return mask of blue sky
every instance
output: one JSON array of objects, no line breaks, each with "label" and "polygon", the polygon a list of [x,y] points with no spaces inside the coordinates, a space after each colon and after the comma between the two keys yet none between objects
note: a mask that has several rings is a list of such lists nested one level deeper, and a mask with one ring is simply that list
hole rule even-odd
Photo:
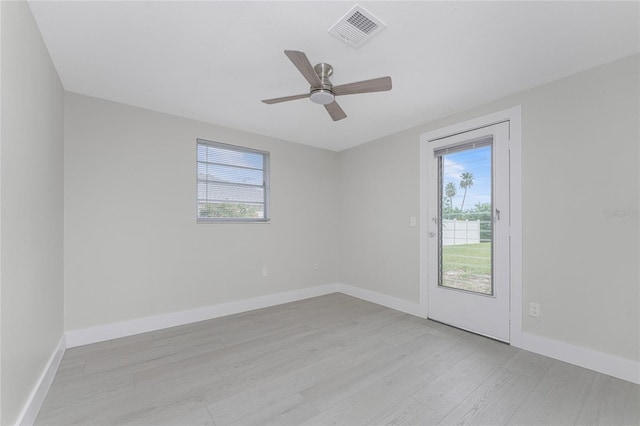
[{"label": "blue sky", "polygon": [[485,146],[445,155],[443,159],[444,163],[443,168],[443,178],[445,187],[449,182],[453,182],[457,191],[456,195],[453,199],[453,207],[460,207],[463,200],[464,190],[459,187],[460,179],[460,174],[464,172],[471,172],[473,175],[473,185],[467,189],[466,199],[464,205],[465,210],[474,206],[478,203],[491,203],[491,146]]}]

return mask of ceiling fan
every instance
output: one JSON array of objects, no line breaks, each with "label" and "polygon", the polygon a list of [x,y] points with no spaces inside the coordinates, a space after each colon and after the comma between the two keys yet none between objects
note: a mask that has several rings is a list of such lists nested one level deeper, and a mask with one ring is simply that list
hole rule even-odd
[{"label": "ceiling fan", "polygon": [[284,50],[285,54],[308,82],[311,85],[309,93],[277,98],[262,100],[263,103],[272,104],[306,98],[310,98],[312,102],[323,105],[333,120],[336,121],[346,118],[346,114],[335,100],[336,96],[365,93],[385,91],[391,90],[392,86],[391,78],[389,76],[367,80],[335,86],[334,87],[328,78],[333,74],[333,69],[331,65],[324,63],[320,63],[313,67],[304,52],[289,50]]}]

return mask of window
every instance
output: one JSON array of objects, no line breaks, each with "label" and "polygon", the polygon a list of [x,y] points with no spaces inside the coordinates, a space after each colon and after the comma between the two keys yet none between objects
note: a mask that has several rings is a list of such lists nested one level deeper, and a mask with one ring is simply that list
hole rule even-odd
[{"label": "window", "polygon": [[490,295],[494,295],[493,268],[493,139],[492,135],[479,140],[433,150],[438,164],[438,238],[438,286],[475,292]]},{"label": "window", "polygon": [[262,151],[198,139],[197,144],[197,222],[265,222],[269,220],[269,153]]}]

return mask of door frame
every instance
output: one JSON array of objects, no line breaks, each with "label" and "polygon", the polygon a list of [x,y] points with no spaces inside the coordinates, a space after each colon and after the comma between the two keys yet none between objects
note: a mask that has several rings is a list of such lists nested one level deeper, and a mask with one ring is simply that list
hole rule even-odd
[{"label": "door frame", "polygon": [[521,106],[514,107],[427,132],[420,135],[420,245],[420,269],[419,273],[420,285],[420,312],[427,319],[429,315],[428,308],[428,293],[429,257],[428,231],[429,227],[428,210],[428,202],[429,192],[427,180],[427,164],[429,156],[433,154],[428,142],[503,122],[509,121],[509,187],[510,225],[509,233],[510,241],[509,251],[510,307],[509,321],[510,339],[512,345],[520,340],[522,331],[522,294],[522,182],[521,139]]}]

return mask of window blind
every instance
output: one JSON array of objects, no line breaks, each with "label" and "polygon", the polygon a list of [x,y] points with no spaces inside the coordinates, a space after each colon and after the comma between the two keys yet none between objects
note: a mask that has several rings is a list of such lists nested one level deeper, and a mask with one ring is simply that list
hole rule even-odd
[{"label": "window blind", "polygon": [[458,145],[454,145],[436,149],[434,151],[434,157],[441,157],[445,155],[466,150],[491,145],[493,142],[493,135],[489,135],[473,140],[468,140]]},{"label": "window blind", "polygon": [[261,151],[227,144],[197,139],[197,219],[203,221],[268,221],[269,179],[269,152]]}]

